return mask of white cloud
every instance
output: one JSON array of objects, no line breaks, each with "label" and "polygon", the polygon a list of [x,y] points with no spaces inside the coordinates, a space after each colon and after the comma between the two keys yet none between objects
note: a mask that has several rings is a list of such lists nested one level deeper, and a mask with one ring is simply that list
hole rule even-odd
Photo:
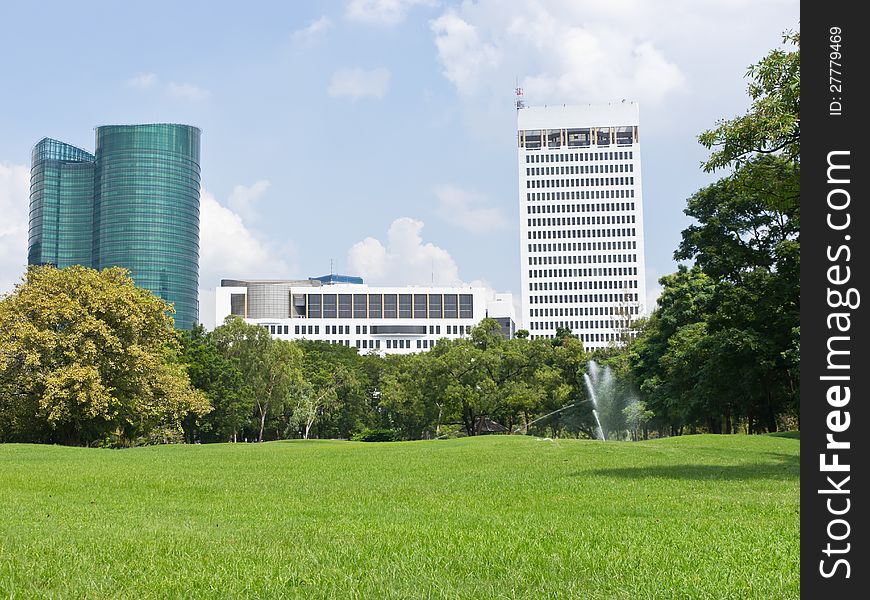
[{"label": "white cloud", "polygon": [[15,284],[19,282],[26,268],[27,260],[30,169],[25,165],[0,163],[0,236],[0,295],[11,292]]},{"label": "white cloud", "polygon": [[208,99],[212,95],[209,91],[203,88],[190,83],[185,83],[169,82],[166,86],[166,92],[171,96],[180,99],[188,101],[196,102]]},{"label": "white cloud", "polygon": [[152,73],[140,73],[131,78],[128,82],[132,87],[141,88],[150,88],[157,84],[158,78],[156,74]]},{"label": "white cloud", "polygon": [[348,266],[351,273],[361,275],[368,283],[387,285],[429,285],[433,283],[441,286],[464,285],[459,276],[458,266],[447,250],[428,242],[424,243],[421,234],[424,225],[422,221],[406,217],[395,219],[388,230],[386,244],[375,238],[368,237],[351,247],[348,253]]},{"label": "white cloud", "polygon": [[501,4],[492,0],[483,0],[478,3],[464,3],[459,10],[449,9],[430,24],[445,76],[463,96],[483,92],[490,93],[501,82],[512,82],[517,74],[527,97],[533,104],[606,102],[625,98],[658,104],[671,94],[685,87],[685,75],[658,45],[648,25],[639,20],[638,15],[650,16],[650,8],[629,1],[631,11],[620,3],[566,2],[559,0],[526,3],[513,11],[505,11]]},{"label": "white cloud", "polygon": [[398,24],[404,20],[409,10],[415,6],[434,6],[438,3],[433,0],[350,0],[347,5],[346,14],[347,18],[364,23],[389,26]]},{"label": "white cloud", "polygon": [[440,185],[435,187],[434,192],[438,202],[436,211],[438,215],[446,221],[469,232],[477,234],[506,229],[509,225],[500,208],[485,206],[487,200],[484,195],[474,192],[465,190],[453,185]]},{"label": "white cloud", "polygon": [[328,17],[324,15],[303,28],[294,31],[292,35],[293,40],[303,45],[311,45],[319,39],[328,31],[333,27],[333,23]]},{"label": "white cloud", "polygon": [[200,213],[200,321],[209,328],[214,326],[214,287],[219,286],[221,279],[244,278],[284,278],[292,276],[297,268],[284,257],[293,252],[291,247],[278,248],[261,238],[258,233],[245,225],[240,215],[220,204],[212,194],[203,189],[201,194]]},{"label": "white cloud", "polygon": [[200,281],[207,287],[218,285],[221,278],[242,278],[276,276],[287,276],[291,270],[287,263],[278,254],[277,250],[259,238],[257,234],[246,226],[241,217],[230,209],[220,204],[212,194],[204,190],[201,195],[200,216]]},{"label": "white cloud", "polygon": [[256,219],[255,204],[272,185],[268,180],[259,180],[250,186],[238,185],[234,186],[232,191],[227,201],[228,207],[238,214],[246,221],[250,222]]},{"label": "white cloud", "polygon": [[435,36],[435,42],[440,60],[443,66],[445,77],[452,82],[461,94],[471,93],[477,90],[481,74],[498,66],[500,59],[500,53],[495,46],[482,40],[476,27],[462,19],[453,10],[449,10],[429,24]]},{"label": "white cloud", "polygon": [[382,66],[371,70],[367,70],[359,68],[342,68],[335,72],[328,88],[329,95],[333,97],[347,96],[353,98],[369,97],[380,98],[384,97],[388,91],[390,80],[390,71]]}]

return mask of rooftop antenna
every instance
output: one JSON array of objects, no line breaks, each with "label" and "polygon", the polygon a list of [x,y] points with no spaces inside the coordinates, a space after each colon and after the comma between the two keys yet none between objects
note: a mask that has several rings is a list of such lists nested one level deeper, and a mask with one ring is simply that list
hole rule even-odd
[{"label": "rooftop antenna", "polygon": [[516,82],[515,93],[516,97],[515,104],[517,110],[525,108],[524,94],[523,90],[519,85],[517,77]]},{"label": "rooftop antenna", "polygon": [[330,262],[330,275],[333,275],[334,273],[333,260],[331,257]]}]

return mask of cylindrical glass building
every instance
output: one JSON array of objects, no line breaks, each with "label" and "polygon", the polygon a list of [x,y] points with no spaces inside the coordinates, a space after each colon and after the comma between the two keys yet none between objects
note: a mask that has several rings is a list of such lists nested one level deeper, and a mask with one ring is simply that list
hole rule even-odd
[{"label": "cylindrical glass building", "polygon": [[200,130],[193,126],[174,124],[99,126],[96,131],[96,163],[93,248],[94,266],[98,268],[121,266],[129,269],[137,286],[148,289],[175,306],[175,327],[188,329],[198,322],[199,205],[200,201]]}]

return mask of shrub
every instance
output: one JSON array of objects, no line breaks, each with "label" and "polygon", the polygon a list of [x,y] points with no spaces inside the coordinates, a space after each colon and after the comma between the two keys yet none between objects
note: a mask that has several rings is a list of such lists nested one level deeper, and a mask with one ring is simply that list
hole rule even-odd
[{"label": "shrub", "polygon": [[354,434],[351,439],[352,441],[375,442],[380,442],[401,441],[401,436],[397,430],[384,428],[380,429],[368,429],[368,428]]}]

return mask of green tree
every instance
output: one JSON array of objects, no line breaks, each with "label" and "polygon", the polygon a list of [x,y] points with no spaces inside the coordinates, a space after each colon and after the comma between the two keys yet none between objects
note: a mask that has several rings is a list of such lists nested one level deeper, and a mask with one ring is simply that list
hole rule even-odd
[{"label": "green tree", "polygon": [[746,114],[730,119],[720,121],[715,127],[701,134],[699,140],[707,149],[715,149],[704,165],[706,172],[729,166],[739,167],[748,159],[760,154],[780,153],[788,160],[799,162],[800,152],[800,36],[799,32],[786,32],[783,36],[783,44],[795,47],[791,50],[775,49],[760,61],[747,69],[747,76],[752,78],[747,91],[752,101],[751,108]]},{"label": "green tree", "polygon": [[383,426],[398,430],[405,439],[418,439],[422,437],[438,437],[441,433],[441,428],[448,415],[448,408],[446,404],[446,394],[447,380],[441,376],[442,362],[437,358],[447,341],[443,340],[437,344],[442,347],[437,354],[434,349],[426,353],[419,353],[407,355],[387,355],[384,360],[384,371],[380,381],[378,410],[387,418]]},{"label": "green tree", "polygon": [[[369,372],[365,367],[364,357],[360,356],[357,349],[339,344],[330,344],[319,341],[298,341],[297,345],[303,350],[302,373],[302,385],[294,389],[292,395],[300,410],[309,412],[308,434],[314,431],[317,437],[335,437],[347,439],[354,433],[372,424],[371,413],[371,384],[369,380]],[[308,406],[315,412],[307,411]]]},{"label": "green tree", "polygon": [[263,441],[268,419],[276,415],[282,415],[291,390],[301,382],[302,351],[297,345],[284,340],[272,339],[265,327],[246,323],[236,316],[228,316],[223,325],[216,328],[211,335],[218,349],[240,372],[252,399],[257,426],[257,441]]},{"label": "green tree", "polygon": [[179,347],[170,312],[172,307],[149,292],[136,287],[125,269],[111,268],[100,272],[76,266],[60,270],[48,267],[29,267],[23,283],[0,301],[0,441],[26,441],[71,444],[109,443],[123,446],[140,440],[171,441],[181,439],[181,424],[186,415],[205,415],[212,409],[207,399],[190,385],[184,366],[177,358]]},{"label": "green tree", "polygon": [[192,385],[203,392],[208,398],[213,408],[211,412],[198,419],[187,418],[185,428],[189,440],[196,439],[203,441],[237,441],[240,432],[251,425],[253,413],[253,396],[236,365],[222,354],[209,333],[200,324],[187,332],[180,332],[182,350],[181,358],[187,365],[187,370]]}]

